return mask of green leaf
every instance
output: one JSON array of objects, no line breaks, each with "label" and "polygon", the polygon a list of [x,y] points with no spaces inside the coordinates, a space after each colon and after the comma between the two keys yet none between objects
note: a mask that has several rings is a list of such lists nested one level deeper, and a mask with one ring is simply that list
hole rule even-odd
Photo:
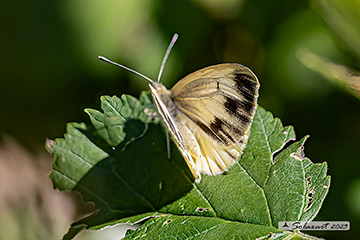
[{"label": "green leaf", "polygon": [[329,189],[330,177],[326,175],[327,167],[326,163],[314,164],[303,155],[304,143],[307,137],[284,148],[289,141],[296,138],[292,127],[283,127],[280,121],[260,107],[256,111],[248,143],[239,161],[224,174],[216,176],[203,176],[200,183],[195,184],[194,179],[175,144],[171,141],[171,160],[167,156],[166,140],[163,129],[149,94],[143,93],[139,100],[124,94],[121,98],[105,96],[100,99],[103,112],[87,109],[92,125],[76,124],[69,124],[65,139],[57,139],[47,147],[54,159],[51,176],[55,187],[64,190],[73,190],[81,193],[85,201],[93,201],[98,212],[73,224],[64,239],[72,239],[82,228],[96,229],[120,223],[134,223],[145,221],[144,225],[136,231],[128,232],[127,238],[140,238],[149,239],[161,235],[161,239],[176,236],[199,238],[210,238],[214,236],[221,238],[264,238],[281,239],[291,236],[301,239],[315,239],[298,233],[282,232],[276,228],[279,221],[313,220],[319,211]]},{"label": "green leaf", "polygon": [[148,110],[154,114],[156,111],[153,107],[150,98],[143,92],[139,101],[133,97],[128,95],[123,95],[121,98],[122,102],[115,96],[112,97],[108,96],[101,96],[101,106],[103,113],[99,111],[91,109],[85,109],[85,112],[88,114],[97,134],[111,146],[114,147],[120,144],[124,139],[126,134],[124,133],[125,122],[130,119],[138,119],[146,123],[155,121],[151,115],[147,114],[144,110]]},{"label": "green leaf", "polygon": [[[92,169],[82,178],[74,189],[82,194],[85,201],[93,201],[100,210],[93,217],[86,219],[85,223],[89,226],[99,225],[107,221],[126,217],[148,212],[153,212],[165,205],[181,197],[192,188],[193,177],[187,167],[180,154],[174,151],[171,160],[168,159],[166,153],[166,142],[162,134],[162,130],[159,125],[149,124],[146,134],[140,139],[130,142],[123,151],[125,145],[121,145],[112,152],[109,157],[105,158]],[[130,120],[125,127],[125,133],[128,129],[135,130],[142,129],[143,125],[140,121]],[[176,146],[172,146],[174,150]]]},{"label": "green leaf", "polygon": [[258,225],[243,223],[235,221],[228,221],[218,218],[209,218],[190,216],[162,215],[151,219],[144,224],[136,231],[128,231],[124,239],[175,239],[257,239],[269,239],[274,240],[287,239],[320,240],[320,239],[298,232],[283,232],[275,228]]},{"label": "green leaf", "polygon": [[229,221],[219,218],[210,217],[208,218],[192,216],[163,215],[152,219],[148,221],[138,230],[129,232],[124,239],[204,239],[252,239],[264,237],[270,237],[270,233],[281,233],[282,236],[289,235],[289,233],[285,233],[275,228],[267,227],[251,224],[247,224],[235,221]]},{"label": "green leaf", "polygon": [[[326,176],[327,164],[313,164],[308,158],[304,158],[303,145],[307,137],[298,142],[294,143],[273,157],[287,142],[295,137],[294,131],[292,127],[283,128],[279,119],[274,119],[270,113],[259,107],[253,121],[250,138],[238,164],[234,165],[225,175],[211,176],[204,176],[201,182],[196,185],[197,191],[194,190],[187,195],[197,193],[198,197],[191,198],[206,199],[207,205],[197,205],[202,209],[209,209],[206,213],[213,212],[219,217],[225,219],[277,227],[278,222],[287,220],[292,221],[299,220],[308,221],[314,219],[317,214],[328,191],[331,177]],[[181,209],[174,210],[183,200],[181,199],[159,211],[168,213],[179,214]],[[193,209],[197,208],[195,204],[191,210],[182,214],[195,215]]]},{"label": "green leaf", "polygon": [[52,154],[53,159],[52,170],[50,177],[53,182],[54,186],[60,190],[72,190],[84,176],[91,169],[99,162],[109,155],[98,147],[85,136],[82,132],[87,130],[86,124],[69,123],[67,126],[67,132],[64,137],[64,139],[56,139],[53,144],[46,149]]}]

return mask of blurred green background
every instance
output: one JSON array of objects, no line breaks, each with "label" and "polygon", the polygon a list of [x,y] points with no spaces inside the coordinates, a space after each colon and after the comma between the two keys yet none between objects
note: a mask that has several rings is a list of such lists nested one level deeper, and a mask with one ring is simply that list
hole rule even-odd
[{"label": "blurred green background", "polygon": [[[43,146],[46,137],[51,138],[62,137],[65,131],[65,123],[72,121],[89,123],[88,117],[82,110],[86,107],[100,109],[100,95],[129,94],[138,97],[141,91],[148,89],[146,81],[124,70],[98,60],[97,56],[102,55],[136,70],[151,78],[156,79],[163,55],[172,36],[176,32],[180,37],[171,53],[161,81],[169,88],[178,80],[191,72],[210,65],[225,62],[238,62],[251,68],[259,78],[261,84],[259,104],[281,119],[284,125],[293,125],[298,139],[308,134],[312,135],[305,145],[305,153],[314,162],[327,161],[332,179],[330,191],[316,220],[333,221],[351,221],[351,230],[347,232],[308,232],[329,239],[351,239],[360,235],[360,127],[359,74],[352,71],[360,69],[360,0],[312,0],[308,1],[264,0],[217,0],[155,1],[135,0],[130,1],[90,0],[35,1],[5,0],[0,3],[0,41],[1,55],[0,108],[1,112],[0,131],[15,138],[33,154],[32,161],[37,161],[37,156],[45,153]],[[14,178],[22,178],[14,169]],[[3,143],[8,140],[4,136]]]}]

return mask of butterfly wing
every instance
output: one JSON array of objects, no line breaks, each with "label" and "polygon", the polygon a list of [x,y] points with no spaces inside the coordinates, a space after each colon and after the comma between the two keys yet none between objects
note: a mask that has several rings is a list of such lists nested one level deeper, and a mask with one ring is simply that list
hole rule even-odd
[{"label": "butterfly wing", "polygon": [[165,88],[162,84],[154,82],[149,85],[150,91],[152,95],[158,110],[164,121],[169,131],[173,137],[178,148],[185,159],[188,166],[191,172],[195,178],[198,183],[201,177],[200,173],[196,167],[193,159],[188,148],[188,144],[190,146],[196,144],[196,140],[193,135],[187,127],[179,121],[178,115],[180,114],[179,109],[175,105],[171,98],[171,92]]},{"label": "butterfly wing", "polygon": [[[182,137],[187,151],[190,155],[196,169],[201,173],[212,175],[219,174],[223,172],[236,162],[247,142],[250,127],[257,105],[259,83],[257,77],[253,74],[251,70],[240,64],[219,64],[199,70],[189,75],[177,82],[171,90],[171,99],[175,104],[177,109],[170,116],[178,122],[181,123],[183,128],[192,133],[192,137],[189,139],[188,134]],[[180,136],[183,131],[179,131]]]}]

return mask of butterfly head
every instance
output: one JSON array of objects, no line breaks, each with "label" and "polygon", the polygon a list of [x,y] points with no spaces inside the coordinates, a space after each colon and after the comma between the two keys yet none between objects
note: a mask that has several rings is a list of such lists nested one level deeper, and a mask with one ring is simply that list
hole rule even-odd
[{"label": "butterfly head", "polygon": [[170,107],[166,103],[172,102],[171,97],[171,91],[166,88],[163,84],[156,82],[151,82],[149,85],[150,91],[155,100],[159,100],[164,103],[165,103],[166,107]]},{"label": "butterfly head", "polygon": [[151,82],[149,85],[156,91],[161,92],[165,92],[170,93],[170,92],[162,83],[156,82]]}]

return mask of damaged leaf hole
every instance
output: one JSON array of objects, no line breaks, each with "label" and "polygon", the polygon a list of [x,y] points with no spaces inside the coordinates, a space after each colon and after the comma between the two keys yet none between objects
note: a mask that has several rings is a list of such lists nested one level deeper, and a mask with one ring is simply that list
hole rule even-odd
[{"label": "damaged leaf hole", "polygon": [[[309,191],[307,195],[308,201],[307,205],[304,209],[304,211],[307,211],[311,206],[313,202],[313,194],[315,194],[314,187],[312,187]],[[308,181],[308,178],[307,179]]]},{"label": "damaged leaf hole", "polygon": [[163,224],[163,225],[171,223],[172,221],[173,220],[170,219],[166,220]]},{"label": "damaged leaf hole", "polygon": [[[273,152],[271,159],[272,159],[272,162],[274,162],[274,160],[282,151],[282,150],[287,148],[293,144],[295,139],[291,138],[290,139],[289,138],[287,142],[285,142],[285,143],[281,148]],[[288,132],[283,132],[284,134],[288,134]]]},{"label": "damaged leaf hole", "polygon": [[196,210],[198,212],[206,212],[210,210],[211,209],[207,208],[197,207]]},{"label": "damaged leaf hole", "polygon": [[310,175],[308,178],[306,178],[308,188],[311,184],[311,177]]}]

